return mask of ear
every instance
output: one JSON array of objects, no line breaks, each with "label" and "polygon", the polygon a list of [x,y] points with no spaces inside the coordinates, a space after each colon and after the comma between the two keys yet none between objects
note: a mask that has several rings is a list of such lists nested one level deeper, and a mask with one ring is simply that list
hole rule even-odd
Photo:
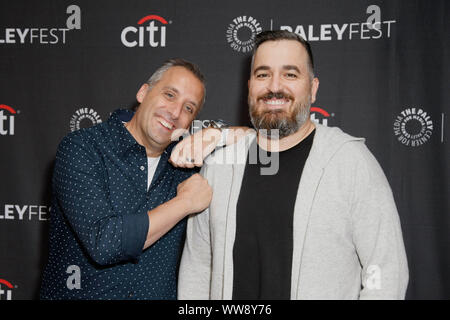
[{"label": "ear", "polygon": [[145,83],[145,84],[142,85],[136,95],[136,98],[139,103],[142,103],[147,93],[149,85]]},{"label": "ear", "polygon": [[316,97],[319,86],[319,80],[318,78],[314,78],[312,81],[311,92],[311,103],[314,103],[316,101]]}]

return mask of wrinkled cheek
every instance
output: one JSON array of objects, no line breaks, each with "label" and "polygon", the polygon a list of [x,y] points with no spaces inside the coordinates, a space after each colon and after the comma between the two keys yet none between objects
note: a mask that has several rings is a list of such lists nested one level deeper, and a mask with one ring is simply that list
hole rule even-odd
[{"label": "wrinkled cheek", "polygon": [[152,116],[151,117],[150,112],[148,112],[144,114],[142,124],[143,125],[148,129],[149,128],[151,124]]}]

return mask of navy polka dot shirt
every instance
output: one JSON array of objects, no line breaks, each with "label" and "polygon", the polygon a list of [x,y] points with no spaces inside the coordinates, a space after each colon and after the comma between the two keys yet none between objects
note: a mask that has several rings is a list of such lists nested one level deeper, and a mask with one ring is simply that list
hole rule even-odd
[{"label": "navy polka dot shirt", "polygon": [[[133,112],[126,110],[118,110],[113,113],[108,121],[93,127],[72,132],[63,139],[58,148],[56,158],[52,184],[53,191],[50,218],[49,253],[48,261],[44,271],[40,294],[41,299],[176,299],[177,269],[182,247],[186,223],[186,219],[182,220],[166,234],[146,250],[142,251],[146,238],[149,225],[147,212],[176,196],[176,186],[198,170],[174,168],[168,161],[173,143],[163,152],[149,189],[147,191],[147,158],[145,148],[137,143],[124,126],[122,121],[130,121]],[[79,268],[79,280],[75,281],[72,265]]]}]

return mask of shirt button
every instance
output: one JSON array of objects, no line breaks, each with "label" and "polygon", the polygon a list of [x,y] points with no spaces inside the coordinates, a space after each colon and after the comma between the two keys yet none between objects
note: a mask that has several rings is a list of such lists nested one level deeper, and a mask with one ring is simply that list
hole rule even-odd
[{"label": "shirt button", "polygon": [[143,171],[145,170],[145,167],[144,166],[140,166],[140,170]]}]

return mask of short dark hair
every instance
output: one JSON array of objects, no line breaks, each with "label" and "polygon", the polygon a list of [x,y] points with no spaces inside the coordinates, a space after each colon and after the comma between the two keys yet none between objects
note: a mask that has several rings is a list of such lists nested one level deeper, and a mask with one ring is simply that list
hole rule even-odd
[{"label": "short dark hair", "polygon": [[253,60],[256,52],[259,46],[263,43],[268,41],[291,40],[297,41],[302,44],[307,52],[308,56],[308,65],[310,69],[311,75],[314,75],[314,61],[312,52],[310,44],[303,38],[295,33],[285,30],[268,30],[260,33],[256,35],[254,43],[253,55],[252,60],[252,66],[253,64]]}]

